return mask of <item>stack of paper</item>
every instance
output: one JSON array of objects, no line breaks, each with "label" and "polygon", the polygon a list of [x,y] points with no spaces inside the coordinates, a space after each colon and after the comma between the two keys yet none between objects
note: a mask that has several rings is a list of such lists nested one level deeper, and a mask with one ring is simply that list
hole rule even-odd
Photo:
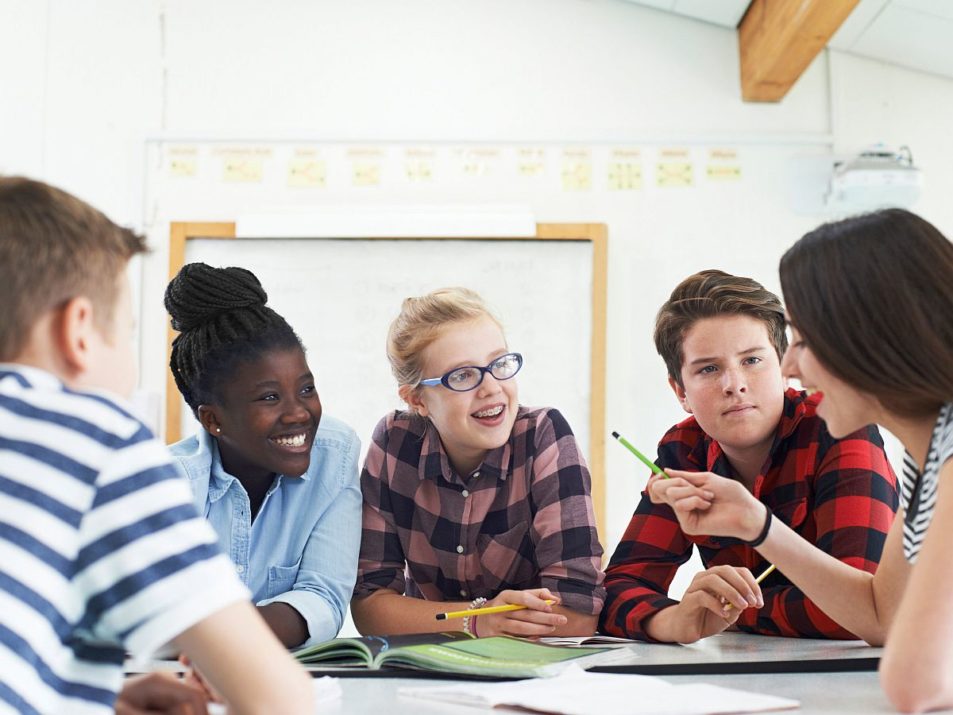
[{"label": "stack of paper", "polygon": [[648,676],[589,673],[574,665],[554,678],[497,683],[468,683],[445,687],[401,687],[398,692],[403,696],[488,708],[501,707],[520,708],[534,712],[567,715],[591,715],[595,710],[594,696],[598,701],[597,712],[618,715],[713,715],[723,713],[744,713],[799,708],[799,701],[703,684],[672,685],[661,679]]}]

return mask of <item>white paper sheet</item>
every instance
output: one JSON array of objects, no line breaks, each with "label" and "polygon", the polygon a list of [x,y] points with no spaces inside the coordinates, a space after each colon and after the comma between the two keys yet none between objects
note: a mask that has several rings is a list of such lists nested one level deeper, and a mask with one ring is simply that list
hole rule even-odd
[{"label": "white paper sheet", "polygon": [[565,715],[591,715],[596,712],[617,715],[717,715],[723,713],[743,713],[799,708],[799,701],[703,684],[673,685],[652,676],[588,673],[574,665],[556,677],[500,683],[467,683],[446,687],[400,687],[398,693],[403,696],[489,708],[498,707],[518,707],[538,712]]}]

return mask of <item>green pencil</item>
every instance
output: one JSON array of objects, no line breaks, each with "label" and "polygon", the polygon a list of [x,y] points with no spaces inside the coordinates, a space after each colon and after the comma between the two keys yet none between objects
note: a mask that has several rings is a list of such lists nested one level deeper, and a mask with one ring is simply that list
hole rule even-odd
[{"label": "green pencil", "polygon": [[[636,448],[617,432],[613,431],[611,435],[615,438],[641,461],[654,473],[665,478],[670,478],[663,470],[645,456]],[[777,568],[772,564],[759,576],[756,579],[756,583],[760,583]],[[727,604],[726,608],[732,608],[731,604]]]},{"label": "green pencil", "polygon": [[613,431],[612,436],[616,439],[626,448],[631,452],[650,469],[653,473],[667,479],[670,478],[663,470],[645,456],[629,442],[617,432]]}]

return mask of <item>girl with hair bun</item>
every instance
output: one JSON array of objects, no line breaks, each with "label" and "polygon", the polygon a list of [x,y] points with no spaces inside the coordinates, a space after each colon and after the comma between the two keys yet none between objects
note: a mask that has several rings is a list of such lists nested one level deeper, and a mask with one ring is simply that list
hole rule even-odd
[{"label": "girl with hair bun", "polygon": [[953,244],[928,222],[906,210],[890,209],[826,224],[802,237],[782,258],[779,271],[793,337],[781,368],[805,387],[822,393],[817,409],[835,438],[875,422],[895,434],[905,446],[900,512],[887,535],[880,564],[873,575],[836,560],[797,535],[738,484],[709,473],[671,472],[672,480],[651,479],[649,489],[653,499],[671,504],[685,532],[758,540],[757,549],[835,621],[872,644],[886,646],[880,665],[880,680],[889,699],[900,711],[913,712],[953,707],[953,516]]},{"label": "girl with hair bun", "polygon": [[605,597],[599,544],[590,494],[590,475],[568,423],[556,409],[519,406],[516,376],[524,361],[521,355],[508,348],[501,326],[474,292],[454,287],[405,301],[388,334],[387,351],[400,395],[410,409],[387,414],[376,427],[361,476],[364,499],[362,546],[352,611],[356,626],[364,634],[446,631],[448,622],[434,617],[441,612],[514,604],[521,610],[470,616],[449,625],[477,636],[508,635],[527,637],[592,634]]},{"label": "girl with hair bun", "polygon": [[333,639],[342,626],[354,582],[360,535],[361,497],[357,476],[358,438],[350,427],[322,412],[320,399],[299,337],[282,317],[266,305],[267,294],[254,274],[240,267],[215,268],[199,262],[185,265],[167,287],[164,304],[179,335],[174,339],[170,366],[176,385],[203,429],[197,434],[170,447],[191,487],[196,504],[218,533],[221,546],[250,590],[262,616],[287,648]]}]

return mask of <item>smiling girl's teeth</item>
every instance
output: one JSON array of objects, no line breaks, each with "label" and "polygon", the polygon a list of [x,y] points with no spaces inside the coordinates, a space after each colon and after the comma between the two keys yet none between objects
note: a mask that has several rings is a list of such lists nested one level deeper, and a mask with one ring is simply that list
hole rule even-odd
[{"label": "smiling girl's teeth", "polygon": [[273,438],[274,442],[281,446],[292,447],[300,447],[304,445],[306,437],[306,434],[302,433],[302,434],[290,437],[285,437]]},{"label": "smiling girl's teeth", "polygon": [[499,404],[498,406],[484,410],[474,413],[474,416],[480,418],[490,417],[494,417],[498,415],[503,411],[503,406]]}]

